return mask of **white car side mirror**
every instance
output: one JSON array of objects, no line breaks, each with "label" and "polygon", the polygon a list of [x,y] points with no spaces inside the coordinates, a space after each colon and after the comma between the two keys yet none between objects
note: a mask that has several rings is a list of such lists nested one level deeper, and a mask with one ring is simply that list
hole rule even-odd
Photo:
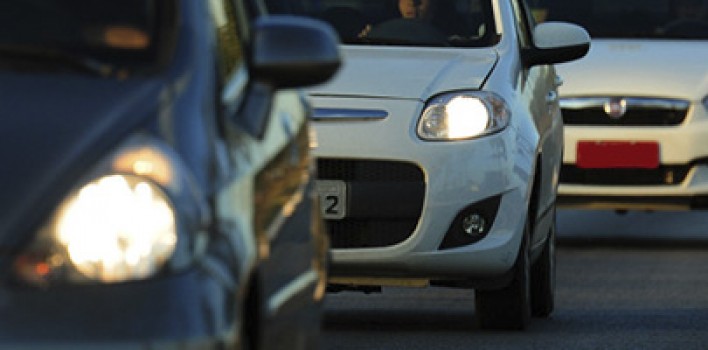
[{"label": "white car side mirror", "polygon": [[529,66],[544,64],[550,64],[566,62],[580,58],[586,55],[590,46],[590,36],[586,30],[580,26],[574,24],[562,22],[545,22],[537,25],[534,29],[533,34],[534,49],[524,50],[524,62]]},{"label": "white car side mirror", "polygon": [[562,22],[546,22],[537,25],[534,30],[534,43],[538,49],[550,49],[562,47],[588,45],[590,41],[590,37],[587,31],[582,27],[574,24]]}]

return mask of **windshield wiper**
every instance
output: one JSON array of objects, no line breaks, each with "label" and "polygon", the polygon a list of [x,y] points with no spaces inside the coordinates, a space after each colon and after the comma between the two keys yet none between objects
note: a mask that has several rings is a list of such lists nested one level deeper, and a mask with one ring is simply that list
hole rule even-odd
[{"label": "windshield wiper", "polygon": [[105,77],[112,75],[115,71],[115,67],[109,64],[88,56],[78,55],[63,51],[54,49],[4,46],[0,46],[0,60],[11,60],[20,64],[29,64],[33,63],[52,64],[82,72]]}]

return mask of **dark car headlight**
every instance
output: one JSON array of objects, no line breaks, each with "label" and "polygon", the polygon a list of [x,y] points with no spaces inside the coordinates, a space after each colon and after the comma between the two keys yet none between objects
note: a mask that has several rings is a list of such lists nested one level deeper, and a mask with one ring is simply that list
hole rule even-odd
[{"label": "dark car headlight", "polygon": [[58,251],[66,253],[62,260],[68,260],[81,274],[90,279],[108,282],[147,277],[155,273],[169,258],[175,250],[177,236],[174,211],[169,199],[160,188],[150,181],[133,175],[108,175],[88,183],[64,201],[57,213],[51,232],[51,238]]},{"label": "dark car headlight", "polygon": [[418,124],[417,131],[418,136],[425,140],[456,140],[473,138],[500,131],[508,125],[510,117],[510,111],[505,101],[499,96],[491,92],[475,91],[473,92],[456,92],[443,94],[435,97],[429,101],[424,109]]},{"label": "dark car headlight", "polygon": [[189,182],[177,156],[166,146],[144,136],[118,151],[99,167],[100,171],[68,194],[58,206],[49,220],[40,230],[30,245],[15,259],[15,271],[21,279],[32,284],[46,285],[55,282],[120,282],[148,278],[160,272],[168,265],[175,267],[186,265],[193,253],[195,236],[182,231],[193,232],[201,225],[203,205],[192,205],[200,200],[189,188]]}]

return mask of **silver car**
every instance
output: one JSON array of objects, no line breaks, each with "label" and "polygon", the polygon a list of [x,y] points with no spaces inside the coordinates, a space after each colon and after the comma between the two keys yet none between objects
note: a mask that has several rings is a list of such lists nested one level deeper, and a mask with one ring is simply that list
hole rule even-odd
[{"label": "silver car", "polygon": [[332,81],[308,90],[316,110],[314,152],[318,159],[319,189],[322,213],[328,221],[332,247],[331,290],[346,289],[374,290],[387,285],[463,287],[476,289],[476,314],[482,328],[523,329],[532,315],[546,318],[553,309],[555,196],[562,151],[562,124],[556,90],[559,81],[551,64],[583,57],[589,46],[589,34],[579,26],[563,23],[534,24],[524,1],[478,0],[383,1],[377,0],[302,0],[296,1],[268,0],[271,11],[303,14],[328,21],[340,34],[344,64]]}]

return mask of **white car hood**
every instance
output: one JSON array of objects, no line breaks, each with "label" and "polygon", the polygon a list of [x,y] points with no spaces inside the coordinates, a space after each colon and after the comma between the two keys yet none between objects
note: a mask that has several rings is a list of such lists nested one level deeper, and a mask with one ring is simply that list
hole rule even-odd
[{"label": "white car hood", "polygon": [[310,89],[309,93],[314,96],[360,96],[386,98],[405,98],[425,100],[432,95],[445,91],[465,89],[480,89],[482,85],[497,61],[497,53],[492,49],[451,49],[368,46],[342,46],[343,65],[336,76],[327,83]]},{"label": "white car hood", "polygon": [[563,96],[635,96],[680,98],[700,101],[708,92],[708,42],[704,41],[619,40],[593,40],[588,55],[577,61],[558,65],[557,69],[564,82],[559,91]]}]

